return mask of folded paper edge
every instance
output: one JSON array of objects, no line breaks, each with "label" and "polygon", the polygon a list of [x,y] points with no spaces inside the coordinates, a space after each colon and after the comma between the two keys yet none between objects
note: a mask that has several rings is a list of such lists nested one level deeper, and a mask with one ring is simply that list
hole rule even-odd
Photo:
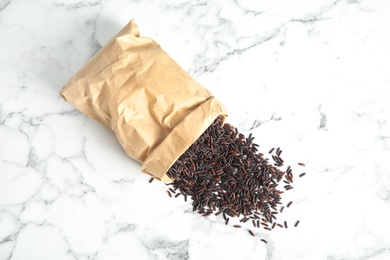
[{"label": "folded paper edge", "polygon": [[[221,116],[224,123],[227,116],[227,112],[223,105],[214,97],[212,96],[199,106],[183,119],[149,156],[144,162],[141,169],[142,172],[149,174],[157,178],[167,184],[171,183],[174,179],[169,178],[166,174],[169,169],[174,163],[203,133],[213,122],[218,116]],[[186,138],[182,137],[182,133],[186,133]],[[199,122],[199,118],[204,119]]]}]

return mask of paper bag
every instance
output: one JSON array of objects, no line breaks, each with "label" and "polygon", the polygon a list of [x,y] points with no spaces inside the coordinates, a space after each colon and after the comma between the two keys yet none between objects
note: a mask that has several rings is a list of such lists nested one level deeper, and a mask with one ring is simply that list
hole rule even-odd
[{"label": "paper bag", "polygon": [[166,183],[173,181],[165,175],[169,168],[218,116],[225,118],[227,114],[221,103],[205,88],[190,77],[153,39],[141,37],[136,23],[132,20],[112,39],[99,51],[66,84],[60,92],[61,96],[80,111],[102,123],[114,131],[121,145],[129,156],[143,163],[142,171]]}]

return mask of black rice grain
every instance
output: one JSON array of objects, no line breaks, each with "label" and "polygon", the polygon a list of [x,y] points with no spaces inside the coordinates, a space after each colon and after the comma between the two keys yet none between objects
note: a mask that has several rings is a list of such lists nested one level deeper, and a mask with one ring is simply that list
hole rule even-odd
[{"label": "black rice grain", "polygon": [[[276,155],[272,155],[274,165],[258,151],[258,145],[253,143],[254,137],[250,134],[247,138],[231,125],[222,123],[222,119],[218,117],[206,130],[180,157],[169,169],[166,175],[175,180],[169,185],[173,188],[167,191],[169,196],[172,197],[171,192],[179,191],[175,197],[182,194],[187,202],[187,195],[191,197],[193,210],[207,217],[214,212],[216,216],[222,213],[227,226],[230,217],[242,217],[239,221],[244,223],[251,219],[254,227],[260,227],[260,218],[263,229],[271,230],[266,223],[272,224],[274,229],[277,212],[277,205],[282,203],[281,195],[285,192],[280,189],[279,184],[282,180],[287,184],[284,188],[288,190],[292,188],[291,184],[293,180],[292,169],[288,166],[286,172],[280,169],[284,162],[280,156],[282,152],[278,146],[276,150]],[[270,155],[276,149],[273,148],[269,151]],[[289,201],[287,208],[293,203]],[[283,212],[283,205],[279,211]],[[251,230],[249,233],[254,235]]]}]

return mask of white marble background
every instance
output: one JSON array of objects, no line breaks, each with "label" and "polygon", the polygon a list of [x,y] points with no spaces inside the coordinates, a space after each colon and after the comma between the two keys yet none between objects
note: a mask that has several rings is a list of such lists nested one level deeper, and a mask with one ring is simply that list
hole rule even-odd
[{"label": "white marble background", "polygon": [[[171,259],[175,260],[232,259],[390,259],[390,2],[386,0],[298,0],[294,1],[248,0],[191,1],[59,0],[0,0],[0,259],[110,259]],[[126,156],[111,131],[77,111],[57,95],[63,84],[103,45],[132,18],[136,20],[144,36],[152,37],[190,74],[214,93],[230,111],[230,121],[245,133],[253,132],[263,153],[275,146],[282,146],[284,158],[290,162],[297,175],[302,170],[295,162],[306,162],[306,177],[296,179],[295,189],[287,194],[284,202],[295,201],[279,218],[289,220],[289,230],[257,231],[255,239],[245,231],[224,225],[220,218],[205,218],[191,212],[191,206],[180,199],[169,199],[161,182],[148,183],[149,177],[140,172],[140,165]],[[298,218],[301,222],[297,228],[291,227]],[[268,239],[268,244],[261,243],[260,238]]]}]

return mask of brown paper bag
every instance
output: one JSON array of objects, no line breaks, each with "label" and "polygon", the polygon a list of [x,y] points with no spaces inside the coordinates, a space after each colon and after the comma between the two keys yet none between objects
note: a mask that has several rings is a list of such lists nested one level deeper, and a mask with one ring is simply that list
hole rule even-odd
[{"label": "brown paper bag", "polygon": [[92,57],[90,61],[75,74],[63,88],[60,94],[68,102],[82,112],[102,123],[113,130],[124,149],[129,156],[143,163],[142,171],[149,174],[162,181],[169,184],[172,180],[165,175],[170,167],[180,156],[207,128],[218,116],[225,118],[227,114],[224,108],[209,91],[190,77],[153,39],[141,37],[136,23],[132,20],[112,39],[98,52]]}]

